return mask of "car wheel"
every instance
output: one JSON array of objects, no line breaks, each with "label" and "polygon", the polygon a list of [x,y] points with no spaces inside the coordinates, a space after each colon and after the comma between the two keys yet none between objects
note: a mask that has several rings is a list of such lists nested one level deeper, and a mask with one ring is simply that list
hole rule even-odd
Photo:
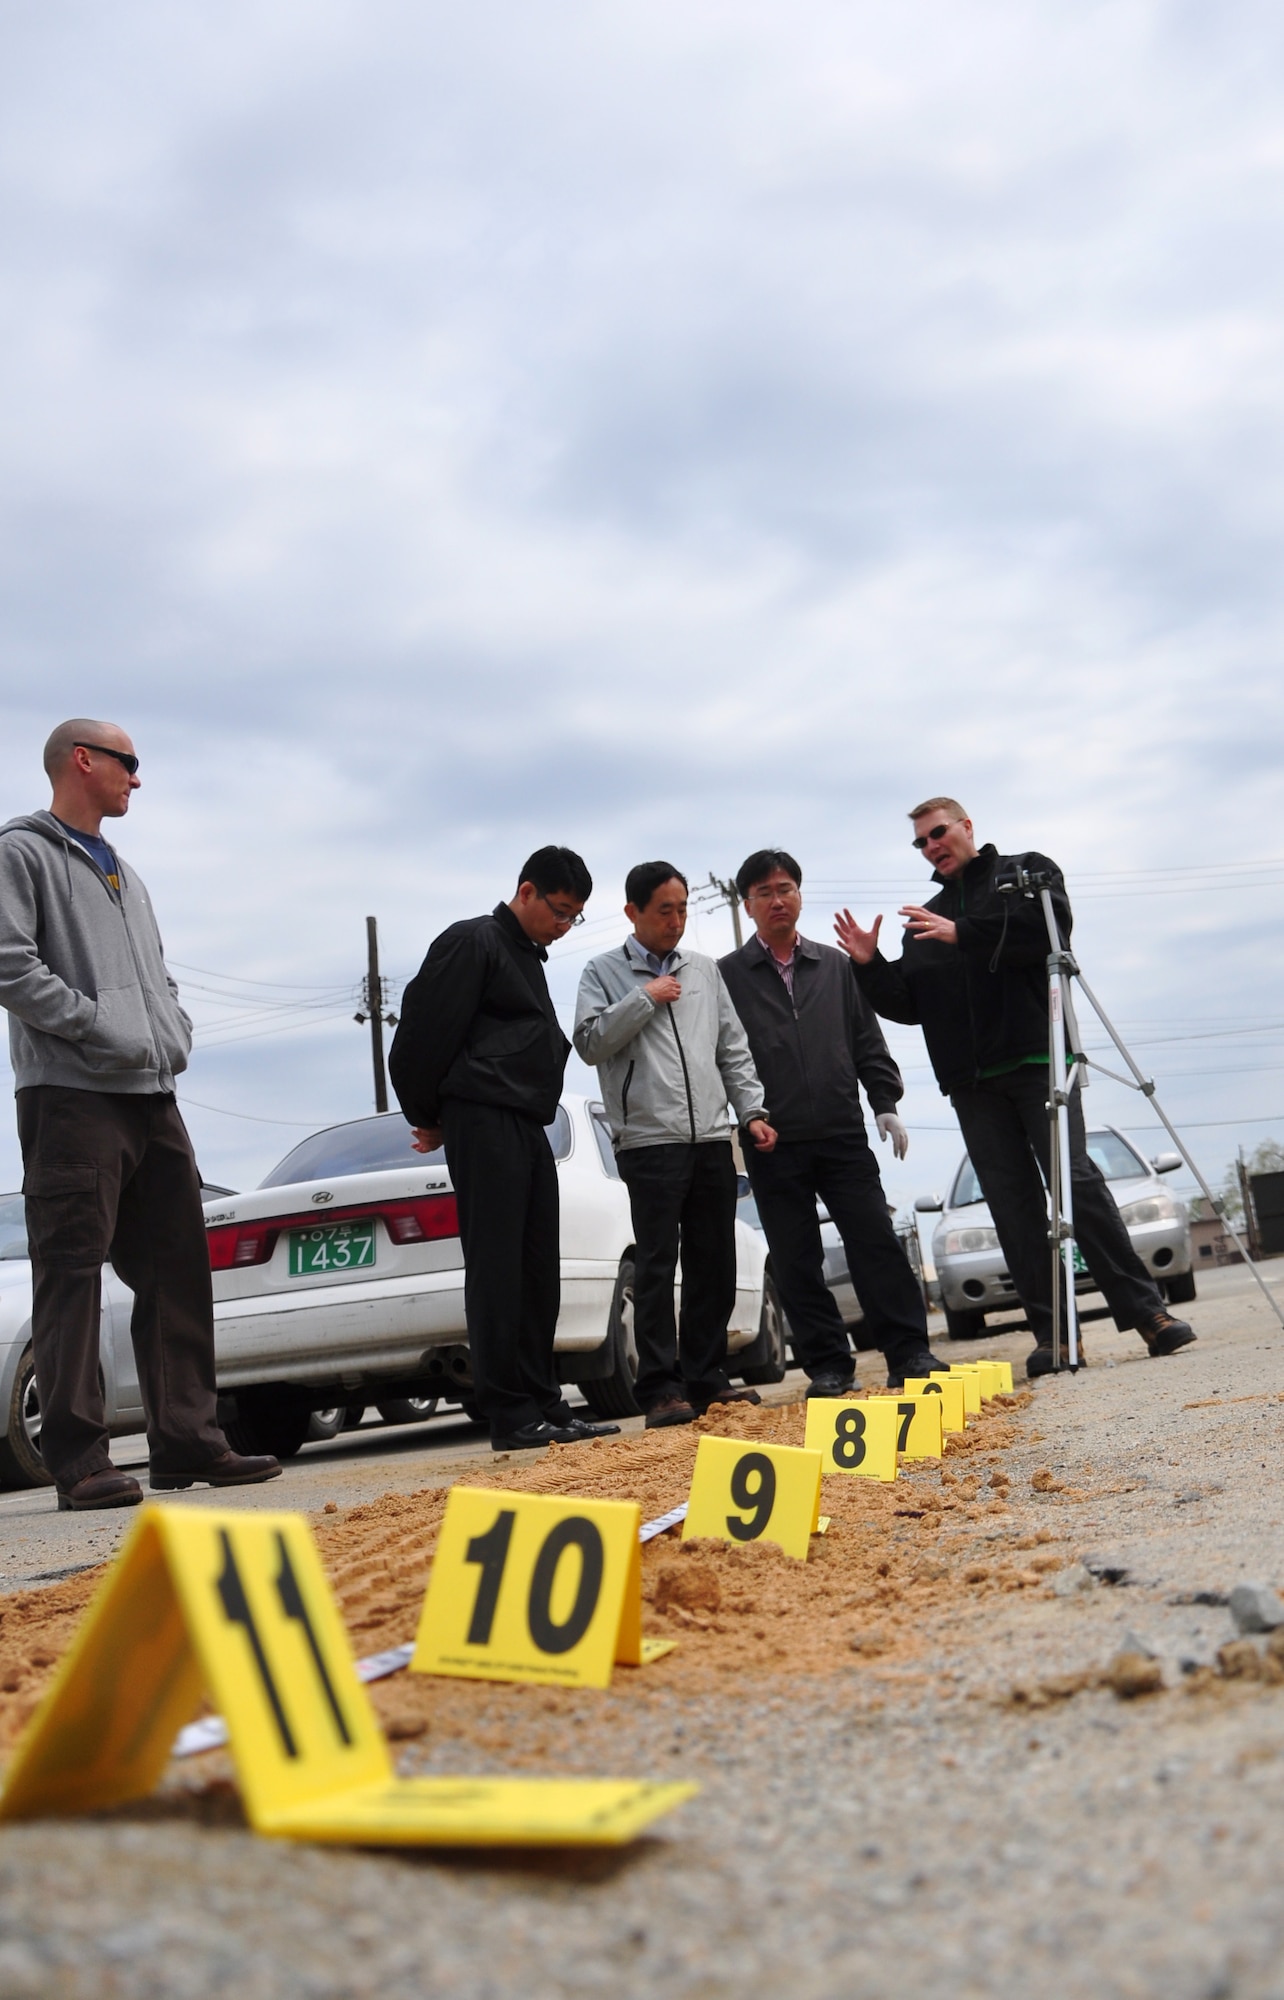
[{"label": "car wheel", "polygon": [[773,1279],[769,1274],[765,1277],[759,1332],[754,1342],[730,1359],[730,1367],[738,1372],[747,1385],[773,1384],[782,1380],[787,1372],[788,1354],[786,1321]]},{"label": "car wheel", "polygon": [[307,1442],[325,1441],[334,1437],[344,1428],[347,1412],[345,1405],[337,1408],[313,1411],[310,1417],[306,1437]]},{"label": "car wheel", "polygon": [[40,1455],[39,1442],[41,1420],[32,1352],[29,1347],[23,1354],[15,1375],[9,1402],[5,1437],[0,1438],[0,1484],[12,1488],[37,1487],[53,1484],[52,1479]]},{"label": "car wheel", "polygon": [[405,1425],[426,1421],[436,1413],[440,1397],[395,1399],[377,1404],[377,1410],[384,1423],[391,1425]]},{"label": "car wheel", "polygon": [[943,1307],[948,1337],[957,1341],[982,1338],[986,1330],[985,1315],[983,1311],[956,1311],[948,1307]]},{"label": "car wheel", "polygon": [[605,1418],[627,1417],[642,1414],[633,1393],[638,1364],[633,1322],[634,1260],[625,1256],[619,1268],[608,1325],[607,1341],[612,1363],[608,1376],[579,1383],[580,1391],[593,1415]]},{"label": "car wheel", "polygon": [[295,1457],[307,1440],[312,1412],[272,1393],[250,1392],[237,1397],[236,1417],[223,1426],[232,1450],[249,1455],[269,1454],[281,1459]]},{"label": "car wheel", "polygon": [[1193,1270],[1175,1276],[1164,1281],[1161,1288],[1169,1305],[1187,1304],[1194,1301],[1197,1295],[1195,1274]]}]

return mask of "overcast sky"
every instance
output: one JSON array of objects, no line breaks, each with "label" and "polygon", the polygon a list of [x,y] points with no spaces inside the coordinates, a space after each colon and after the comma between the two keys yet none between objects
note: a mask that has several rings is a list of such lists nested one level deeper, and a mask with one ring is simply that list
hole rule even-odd
[{"label": "overcast sky", "polygon": [[[926,890],[904,812],[927,793],[957,792],[1000,848],[1041,847],[1067,869],[1084,967],[1210,1170],[1284,1126],[1284,993],[1281,989],[1284,316],[1284,15],[1265,4],[928,0],[875,4],[588,0],[549,7],[226,0],[220,8],[14,0],[0,30],[0,661],[6,702],[3,816],[47,803],[38,752],[64,714],[104,715],[132,731],[145,780],[118,841],[148,883],[200,1036],[182,1094],[207,1178],[248,1186],[308,1128],[372,1108],[368,1041],[353,1020],[367,912],[378,915],[388,972],[404,981],[442,926],[510,894],[523,855],[548,839],[579,848],[597,881],[587,928],[554,950],[549,971],[566,1019],[586,955],[617,940],[626,867],[660,853],[702,880],[766,841],[791,847],[807,874],[804,930],[825,939],[838,901],[867,918]],[[913,1145],[886,1183],[899,1203],[946,1180],[961,1148],[914,1031],[894,1030]],[[1105,1083],[1088,1108],[1162,1142],[1140,1101]],[[730,948],[722,907],[697,915],[696,945]],[[0,1125],[0,1185],[18,1184],[17,1142]]]}]

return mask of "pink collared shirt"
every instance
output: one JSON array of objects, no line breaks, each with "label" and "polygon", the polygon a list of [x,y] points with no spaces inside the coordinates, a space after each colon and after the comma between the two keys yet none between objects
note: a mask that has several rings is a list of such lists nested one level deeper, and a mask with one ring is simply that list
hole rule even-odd
[{"label": "pink collared shirt", "polygon": [[792,1004],[794,985],[794,979],[799,940],[797,936],[788,958],[783,960],[779,958],[769,943],[759,935],[757,940],[781,978],[787,990]]}]

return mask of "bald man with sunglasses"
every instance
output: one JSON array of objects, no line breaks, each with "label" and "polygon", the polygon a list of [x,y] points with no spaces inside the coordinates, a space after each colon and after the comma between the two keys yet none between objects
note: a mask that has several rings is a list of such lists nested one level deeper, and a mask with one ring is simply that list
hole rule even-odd
[{"label": "bald man with sunglasses", "polygon": [[199,1175],[175,1095],[191,1046],[191,1025],[166,967],[152,906],[141,881],[102,836],[103,820],[123,818],[140,783],[138,758],[129,737],[117,725],[77,718],[53,730],[43,760],[53,788],[52,808],[13,819],[0,829],[0,1004],[8,1011],[33,1284],[32,1347],[42,1423],[40,1451],[64,1511],[134,1506],[143,1498],[140,1483],[111,1465],[99,1355],[102,1264],[108,1259],[134,1295],[131,1332],[145,1412],[152,1490],[259,1483],[282,1471],[275,1457],[235,1454],[217,1423],[212,1289]]},{"label": "bald man with sunglasses", "polygon": [[[956,799],[937,795],[912,810],[913,844],[931,868],[939,891],[929,902],[902,907],[905,932],[900,960],[890,962],[879,952],[880,915],[867,931],[845,910],[834,920],[838,940],[853,961],[861,990],[879,1015],[921,1027],[941,1091],[950,1098],[1036,1346],[1026,1362],[1030,1380],[1052,1371],[1052,1279],[1046,1188],[1050,1165],[1047,930],[1038,901],[999,892],[995,882],[1015,865],[1050,875],[1053,909],[1063,943],[1069,942],[1073,917],[1061,872],[1047,856],[1034,852],[1002,857],[991,843],[978,849],[971,820]],[[1139,1259],[1102,1173],[1087,1151],[1081,1095],[1075,1090],[1070,1103],[1071,1169],[1076,1241],[1120,1331],[1135,1327],[1153,1357],[1167,1357],[1196,1339],[1190,1325],[1171,1314],[1154,1279]]]}]

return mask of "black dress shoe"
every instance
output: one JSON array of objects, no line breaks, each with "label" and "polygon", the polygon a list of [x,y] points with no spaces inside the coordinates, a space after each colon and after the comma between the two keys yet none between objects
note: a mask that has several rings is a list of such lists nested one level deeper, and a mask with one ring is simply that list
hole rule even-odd
[{"label": "black dress shoe", "polygon": [[836,1369],[822,1371],[813,1376],[806,1394],[806,1399],[840,1397],[850,1392],[857,1384],[854,1370],[845,1374]]},{"label": "black dress shoe", "polygon": [[620,1434],[621,1426],[617,1424],[595,1422],[573,1415],[557,1427],[570,1430],[580,1439],[589,1439]]},{"label": "black dress shoe", "polygon": [[950,1364],[936,1357],[928,1346],[918,1350],[886,1357],[887,1365],[887,1388],[898,1389],[904,1386],[906,1378],[918,1378],[939,1372],[950,1372]]},{"label": "black dress shoe", "polygon": [[98,1472],[87,1475],[67,1489],[58,1488],[57,1501],[58,1511],[84,1511],[138,1505],[143,1498],[141,1486],[129,1475],[109,1466]]},{"label": "black dress shoe", "polygon": [[491,1438],[492,1451],[499,1452],[541,1449],[553,1443],[571,1443],[583,1440],[585,1432],[566,1425],[540,1421],[521,1426],[504,1435]]},{"label": "black dress shoe", "polygon": [[264,1482],[280,1475],[283,1467],[275,1457],[267,1454],[253,1456],[237,1454],[229,1448],[213,1460],[200,1467],[182,1471],[149,1470],[149,1485],[152,1491],[186,1490],[196,1483],[208,1483],[212,1488]]}]

